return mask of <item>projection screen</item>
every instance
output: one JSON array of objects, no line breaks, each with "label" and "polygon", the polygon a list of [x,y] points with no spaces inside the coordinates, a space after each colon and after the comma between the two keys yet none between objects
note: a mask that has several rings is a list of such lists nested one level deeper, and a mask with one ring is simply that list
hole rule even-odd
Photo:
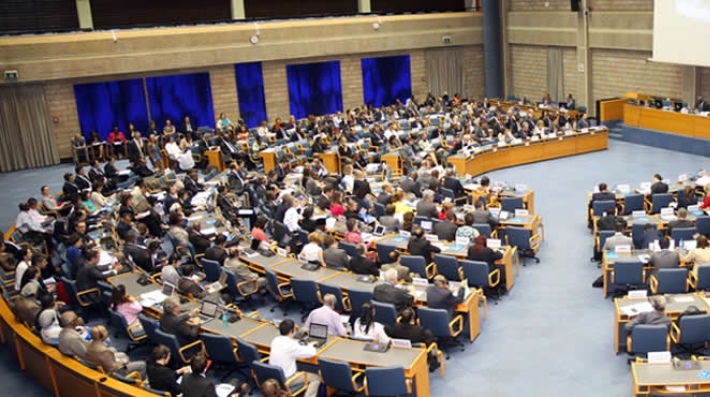
[{"label": "projection screen", "polygon": [[652,61],[710,67],[710,52],[705,41],[710,35],[710,0],[654,0],[653,56]]}]

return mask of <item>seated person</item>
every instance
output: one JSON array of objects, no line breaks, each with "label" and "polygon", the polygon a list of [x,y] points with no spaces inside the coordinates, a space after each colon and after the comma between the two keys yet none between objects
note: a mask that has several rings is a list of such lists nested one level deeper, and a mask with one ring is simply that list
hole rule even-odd
[{"label": "seated person", "polygon": [[662,236],[661,234],[653,224],[648,223],[644,225],[642,241],[640,248],[643,249],[648,249],[651,244],[656,242],[660,240]]},{"label": "seated person", "polygon": [[173,296],[166,299],[163,303],[163,312],[160,318],[160,329],[165,332],[176,336],[181,346],[187,345],[197,340],[200,328],[200,320],[198,316],[201,308],[196,308],[189,312],[181,314],[181,305],[178,297]]},{"label": "seated person", "polygon": [[627,225],[618,222],[615,226],[616,233],[612,236],[608,237],[605,242],[603,248],[602,246],[601,251],[615,251],[617,246],[628,246],[633,247],[633,242],[632,238],[625,235],[623,233]]},{"label": "seated person", "polygon": [[[296,360],[314,357],[317,353],[316,349],[313,344],[307,345],[301,345],[298,341],[293,338],[295,326],[293,320],[285,319],[279,325],[279,335],[273,339],[270,345],[270,354],[268,363],[281,368],[286,379],[289,379],[295,375],[297,371]],[[306,372],[308,387],[304,395],[306,397],[317,397],[320,385],[319,376],[315,373],[311,372]],[[294,382],[291,387],[297,388],[301,387],[303,383]]]},{"label": "seated person", "polygon": [[414,299],[412,295],[405,289],[397,288],[398,280],[397,275],[397,271],[393,269],[390,269],[384,272],[384,282],[377,285],[374,289],[372,299],[380,302],[393,304],[397,312],[401,312],[404,308],[412,306]]},{"label": "seated person", "polygon": [[696,238],[696,248],[690,251],[687,256],[683,256],[683,261],[686,263],[692,263],[695,265],[693,270],[697,272],[697,268],[699,265],[710,264],[710,245],[707,237],[699,234]]},{"label": "seated person", "polygon": [[[391,338],[409,340],[413,345],[422,343],[429,346],[436,340],[432,332],[419,325],[415,321],[414,310],[411,308],[406,308],[401,312],[397,323],[393,326],[385,326],[385,333]],[[433,349],[428,358],[429,370],[432,371],[440,367]]]},{"label": "seated person", "polygon": [[194,271],[194,265],[188,264],[182,267],[182,271],[183,277],[181,277],[177,285],[179,292],[186,295],[191,294],[195,298],[200,299],[204,299],[207,295],[207,293],[201,285],[193,279]]},{"label": "seated person", "polygon": [[641,324],[649,324],[647,325],[662,324],[670,328],[671,324],[671,319],[664,313],[666,305],[666,298],[661,295],[655,295],[648,298],[654,310],[655,311],[641,313],[625,325],[625,329],[629,334],[635,326]]},{"label": "seated person", "polygon": [[464,216],[464,226],[459,227],[456,232],[456,238],[468,238],[472,244],[474,240],[479,234],[478,230],[472,227],[474,223],[474,217],[473,213],[466,213]]},{"label": "seated person", "polygon": [[385,227],[385,232],[388,233],[394,232],[398,232],[401,226],[401,222],[395,215],[396,207],[392,204],[387,204],[385,208],[385,215],[379,218],[379,223]]},{"label": "seated person", "polygon": [[434,278],[434,284],[428,287],[427,288],[427,307],[433,309],[442,309],[447,311],[450,319],[453,318],[454,310],[455,305],[461,303],[464,297],[465,289],[459,287],[454,294],[449,288],[447,279],[442,275],[436,275]]},{"label": "seated person", "polygon": [[123,375],[126,375],[134,371],[141,374],[141,378],[145,378],[146,369],[146,365],[144,361],[130,361],[125,353],[116,353],[107,347],[105,343],[109,335],[105,327],[101,325],[92,327],[91,332],[92,339],[86,351],[85,359],[88,364],[96,366],[101,366],[107,374],[112,375],[117,372]]},{"label": "seated person", "polygon": [[196,255],[203,254],[210,248],[211,243],[210,239],[201,233],[201,222],[194,222],[189,229],[188,238],[194,249]]},{"label": "seated person", "polygon": [[313,232],[308,235],[308,243],[303,247],[299,257],[307,262],[317,264],[321,266],[325,267],[326,265],[323,254],[323,250],[320,245],[323,243],[323,238],[320,232]]},{"label": "seated person", "polygon": [[312,323],[326,325],[328,328],[328,333],[335,336],[342,337],[346,335],[346,331],[341,320],[339,313],[335,311],[336,301],[336,296],[332,294],[326,294],[323,298],[323,306],[310,312],[304,324],[304,328],[308,329]]},{"label": "seated person", "polygon": [[60,317],[60,325],[62,329],[59,334],[58,343],[58,347],[61,353],[67,356],[76,356],[80,358],[85,358],[86,352],[88,347],[88,343],[86,339],[86,329],[83,327],[84,323],[82,319],[76,315],[75,311],[65,311]]},{"label": "seated person", "polygon": [[261,391],[264,397],[292,397],[291,392],[287,389],[283,389],[278,381],[274,379],[269,379],[261,383]]},{"label": "seated person", "polygon": [[323,257],[327,267],[341,270],[350,268],[350,262],[351,260],[345,250],[339,248],[337,240],[333,236],[327,235],[324,240],[324,244],[326,248],[323,253]]},{"label": "seated person", "polygon": [[230,257],[224,263],[224,268],[225,268],[233,272],[237,278],[236,283],[238,285],[243,282],[256,280],[255,283],[247,283],[239,288],[246,294],[250,294],[258,290],[262,295],[267,293],[267,282],[266,278],[250,270],[248,266],[238,258],[240,254],[238,250],[234,250],[230,253]]},{"label": "seated person", "polygon": [[137,298],[133,297],[127,293],[126,288],[123,284],[119,284],[112,292],[111,303],[112,310],[122,315],[125,319],[127,324],[132,327],[132,332],[137,333],[143,329],[137,315],[141,313],[143,308]]},{"label": "seated person", "polygon": [[662,175],[656,174],[653,176],[651,188],[651,194],[667,193],[668,191],[668,185],[661,180],[663,180],[661,176]]},{"label": "seated person", "polygon": [[685,208],[680,208],[677,212],[677,219],[669,222],[668,227],[668,234],[670,235],[673,229],[680,228],[694,228],[695,226],[693,222],[687,219],[688,214],[688,210]]},{"label": "seated person", "polygon": [[436,234],[439,240],[452,242],[455,241],[456,233],[459,228],[456,222],[457,218],[455,213],[451,211],[446,215],[446,220],[438,223],[434,226],[433,233]]},{"label": "seated person", "polygon": [[181,384],[177,383],[177,377],[190,373],[190,367],[186,366],[175,370],[169,367],[171,356],[171,351],[166,345],[159,345],[155,347],[147,364],[147,372],[148,380],[152,389],[164,391],[169,393],[174,397],[179,396],[182,392]]},{"label": "seated person", "polygon": [[383,264],[381,267],[381,271],[385,272],[393,268],[397,273],[397,279],[402,280],[407,283],[411,283],[413,277],[422,277],[416,273],[410,272],[410,268],[401,265],[401,255],[398,250],[394,250],[389,253],[389,257],[390,263]]},{"label": "seated person", "polygon": [[384,327],[382,324],[375,321],[375,308],[371,302],[365,302],[362,306],[359,316],[356,320],[353,327],[353,337],[360,339],[366,339],[373,340],[380,343],[389,344],[390,339],[385,332]]},{"label": "seated person", "polygon": [[[200,352],[193,356],[190,362],[190,366],[191,372],[184,375],[180,385],[183,397],[216,397],[216,385],[204,376],[207,371],[207,359],[204,353]],[[239,397],[247,394],[248,389],[248,385],[235,378],[227,382],[235,387],[234,392],[230,397]]]},{"label": "seated person", "polygon": [[181,259],[179,255],[175,252],[170,255],[166,264],[162,267],[161,272],[161,278],[164,282],[168,282],[176,286],[178,285],[181,277],[177,270],[181,263]]},{"label": "seated person", "polygon": [[416,255],[421,256],[425,259],[426,263],[430,263],[433,258],[433,254],[441,252],[441,249],[431,244],[431,242],[425,238],[424,229],[417,225],[413,230],[408,243],[408,250],[412,256]]},{"label": "seated person", "polygon": [[356,244],[356,255],[351,258],[350,263],[350,269],[354,274],[365,275],[379,276],[379,270],[374,262],[365,255],[366,251],[366,247],[362,244]]},{"label": "seated person", "polygon": [[661,249],[661,251],[653,252],[647,265],[655,267],[654,272],[655,274],[660,269],[668,269],[677,268],[680,264],[680,257],[677,251],[669,249],[671,240],[669,236],[665,236],[658,242]]},{"label": "seated person", "polygon": [[[495,262],[503,257],[502,253],[487,247],[487,239],[485,235],[480,235],[474,239],[474,244],[469,249],[467,259],[474,261],[480,261],[488,263],[489,273],[496,269]],[[505,281],[504,272],[501,272],[500,285],[505,285]]]},{"label": "seated person", "polygon": [[37,323],[41,337],[44,343],[54,346],[57,346],[59,341],[59,335],[62,329],[60,326],[58,311],[59,307],[64,305],[62,301],[60,306],[55,300],[53,294],[42,294],[40,300],[42,309],[38,317]]},{"label": "seated person", "polygon": [[38,285],[34,283],[27,283],[22,289],[19,296],[15,302],[15,315],[19,321],[27,324],[33,329],[37,324],[37,318],[41,310],[41,306],[39,300],[39,294],[40,290]]}]

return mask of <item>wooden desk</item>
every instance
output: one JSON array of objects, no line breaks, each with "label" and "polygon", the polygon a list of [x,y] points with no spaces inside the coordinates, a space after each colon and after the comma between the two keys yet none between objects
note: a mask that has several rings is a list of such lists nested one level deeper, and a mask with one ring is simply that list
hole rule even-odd
[{"label": "wooden desk", "polygon": [[624,104],[624,124],[636,127],[690,137],[702,139],[710,139],[710,117],[700,115],[688,114],[645,107],[629,104]]},{"label": "wooden desk", "polygon": [[218,172],[222,172],[225,168],[224,164],[222,160],[222,154],[220,150],[207,150],[204,152],[207,157],[209,166],[215,166]]},{"label": "wooden desk", "polygon": [[403,176],[403,170],[402,161],[400,156],[398,152],[393,152],[391,153],[386,153],[381,156],[381,161],[389,166],[391,170],[393,176]]},{"label": "wooden desk", "polygon": [[585,133],[577,133],[556,138],[537,141],[528,141],[518,144],[501,147],[488,147],[467,157],[460,154],[449,157],[447,161],[455,166],[458,173],[476,176],[498,169],[542,161],[607,149],[608,145],[608,129],[603,128],[598,130]]},{"label": "wooden desk", "polygon": [[263,150],[259,152],[259,157],[262,158],[263,162],[264,169],[264,173],[267,174],[272,170],[276,168],[277,164],[276,153],[273,149],[267,150]]},{"label": "wooden desk", "polygon": [[[699,376],[700,370],[710,371],[710,362],[700,358],[701,369],[693,370],[678,370],[674,369],[671,363],[660,363],[656,364],[635,362],[631,364],[633,386],[632,391],[632,397],[648,396],[653,392],[658,392],[660,396],[670,392],[672,396],[680,395],[696,396],[697,395],[705,395],[710,392],[710,379]],[[665,389],[666,386],[681,386],[686,389],[682,392],[671,392]]]},{"label": "wooden desk", "polygon": [[[619,353],[626,350],[627,343],[626,338],[627,334],[625,330],[625,326],[632,318],[623,313],[622,309],[640,303],[647,302],[647,298],[637,299],[631,299],[627,297],[614,299],[614,340],[615,352]],[[683,313],[689,306],[695,306],[702,312],[706,312],[710,311],[710,304],[704,297],[702,293],[692,293],[690,294],[681,294],[665,295],[667,301],[665,313],[671,320],[676,321],[679,314]]]},{"label": "wooden desk", "polygon": [[341,174],[340,165],[340,158],[339,154],[335,151],[328,151],[320,154],[322,163],[329,173],[334,174]]}]

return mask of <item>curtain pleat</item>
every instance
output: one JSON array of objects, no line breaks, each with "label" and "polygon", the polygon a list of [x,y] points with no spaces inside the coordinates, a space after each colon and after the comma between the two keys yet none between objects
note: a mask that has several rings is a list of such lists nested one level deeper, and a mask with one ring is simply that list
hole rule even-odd
[{"label": "curtain pleat", "polygon": [[262,66],[261,62],[234,64],[240,116],[245,122],[248,127],[258,127],[262,122],[267,120],[264,90],[264,84]]},{"label": "curtain pleat", "polygon": [[378,107],[385,105],[388,106],[394,104],[398,99],[404,104],[411,96],[411,74],[410,59],[409,55],[401,55],[397,56],[370,58],[363,58],[361,61],[363,85],[363,92],[365,104],[372,105]]},{"label": "curtain pleat", "polygon": [[0,87],[0,171],[4,172],[58,164],[59,158],[56,142],[52,129],[51,118],[48,110],[43,85],[23,85],[15,86]]},{"label": "curtain pleat", "polygon": [[557,102],[564,100],[563,73],[563,68],[562,49],[559,47],[552,47],[548,49],[547,64],[547,80],[548,92],[553,100]]},{"label": "curtain pleat", "polygon": [[310,115],[321,115],[334,113],[343,110],[342,89],[339,61],[331,61],[316,63],[287,65],[287,76],[291,114],[297,119],[304,118]]},{"label": "curtain pleat", "polygon": [[459,93],[465,98],[464,75],[464,65],[463,52],[461,48],[445,48],[443,49],[434,49],[426,51],[426,63],[427,79],[429,92],[438,97],[447,92],[452,98],[455,93]]}]

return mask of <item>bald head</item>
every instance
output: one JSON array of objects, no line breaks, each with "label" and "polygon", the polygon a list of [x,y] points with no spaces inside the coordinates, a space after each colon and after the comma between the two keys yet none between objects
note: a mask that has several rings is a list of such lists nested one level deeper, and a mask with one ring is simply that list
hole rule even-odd
[{"label": "bald head", "polygon": [[63,327],[69,328],[73,328],[77,325],[77,321],[78,317],[74,311],[65,311],[60,317],[60,325]]}]

